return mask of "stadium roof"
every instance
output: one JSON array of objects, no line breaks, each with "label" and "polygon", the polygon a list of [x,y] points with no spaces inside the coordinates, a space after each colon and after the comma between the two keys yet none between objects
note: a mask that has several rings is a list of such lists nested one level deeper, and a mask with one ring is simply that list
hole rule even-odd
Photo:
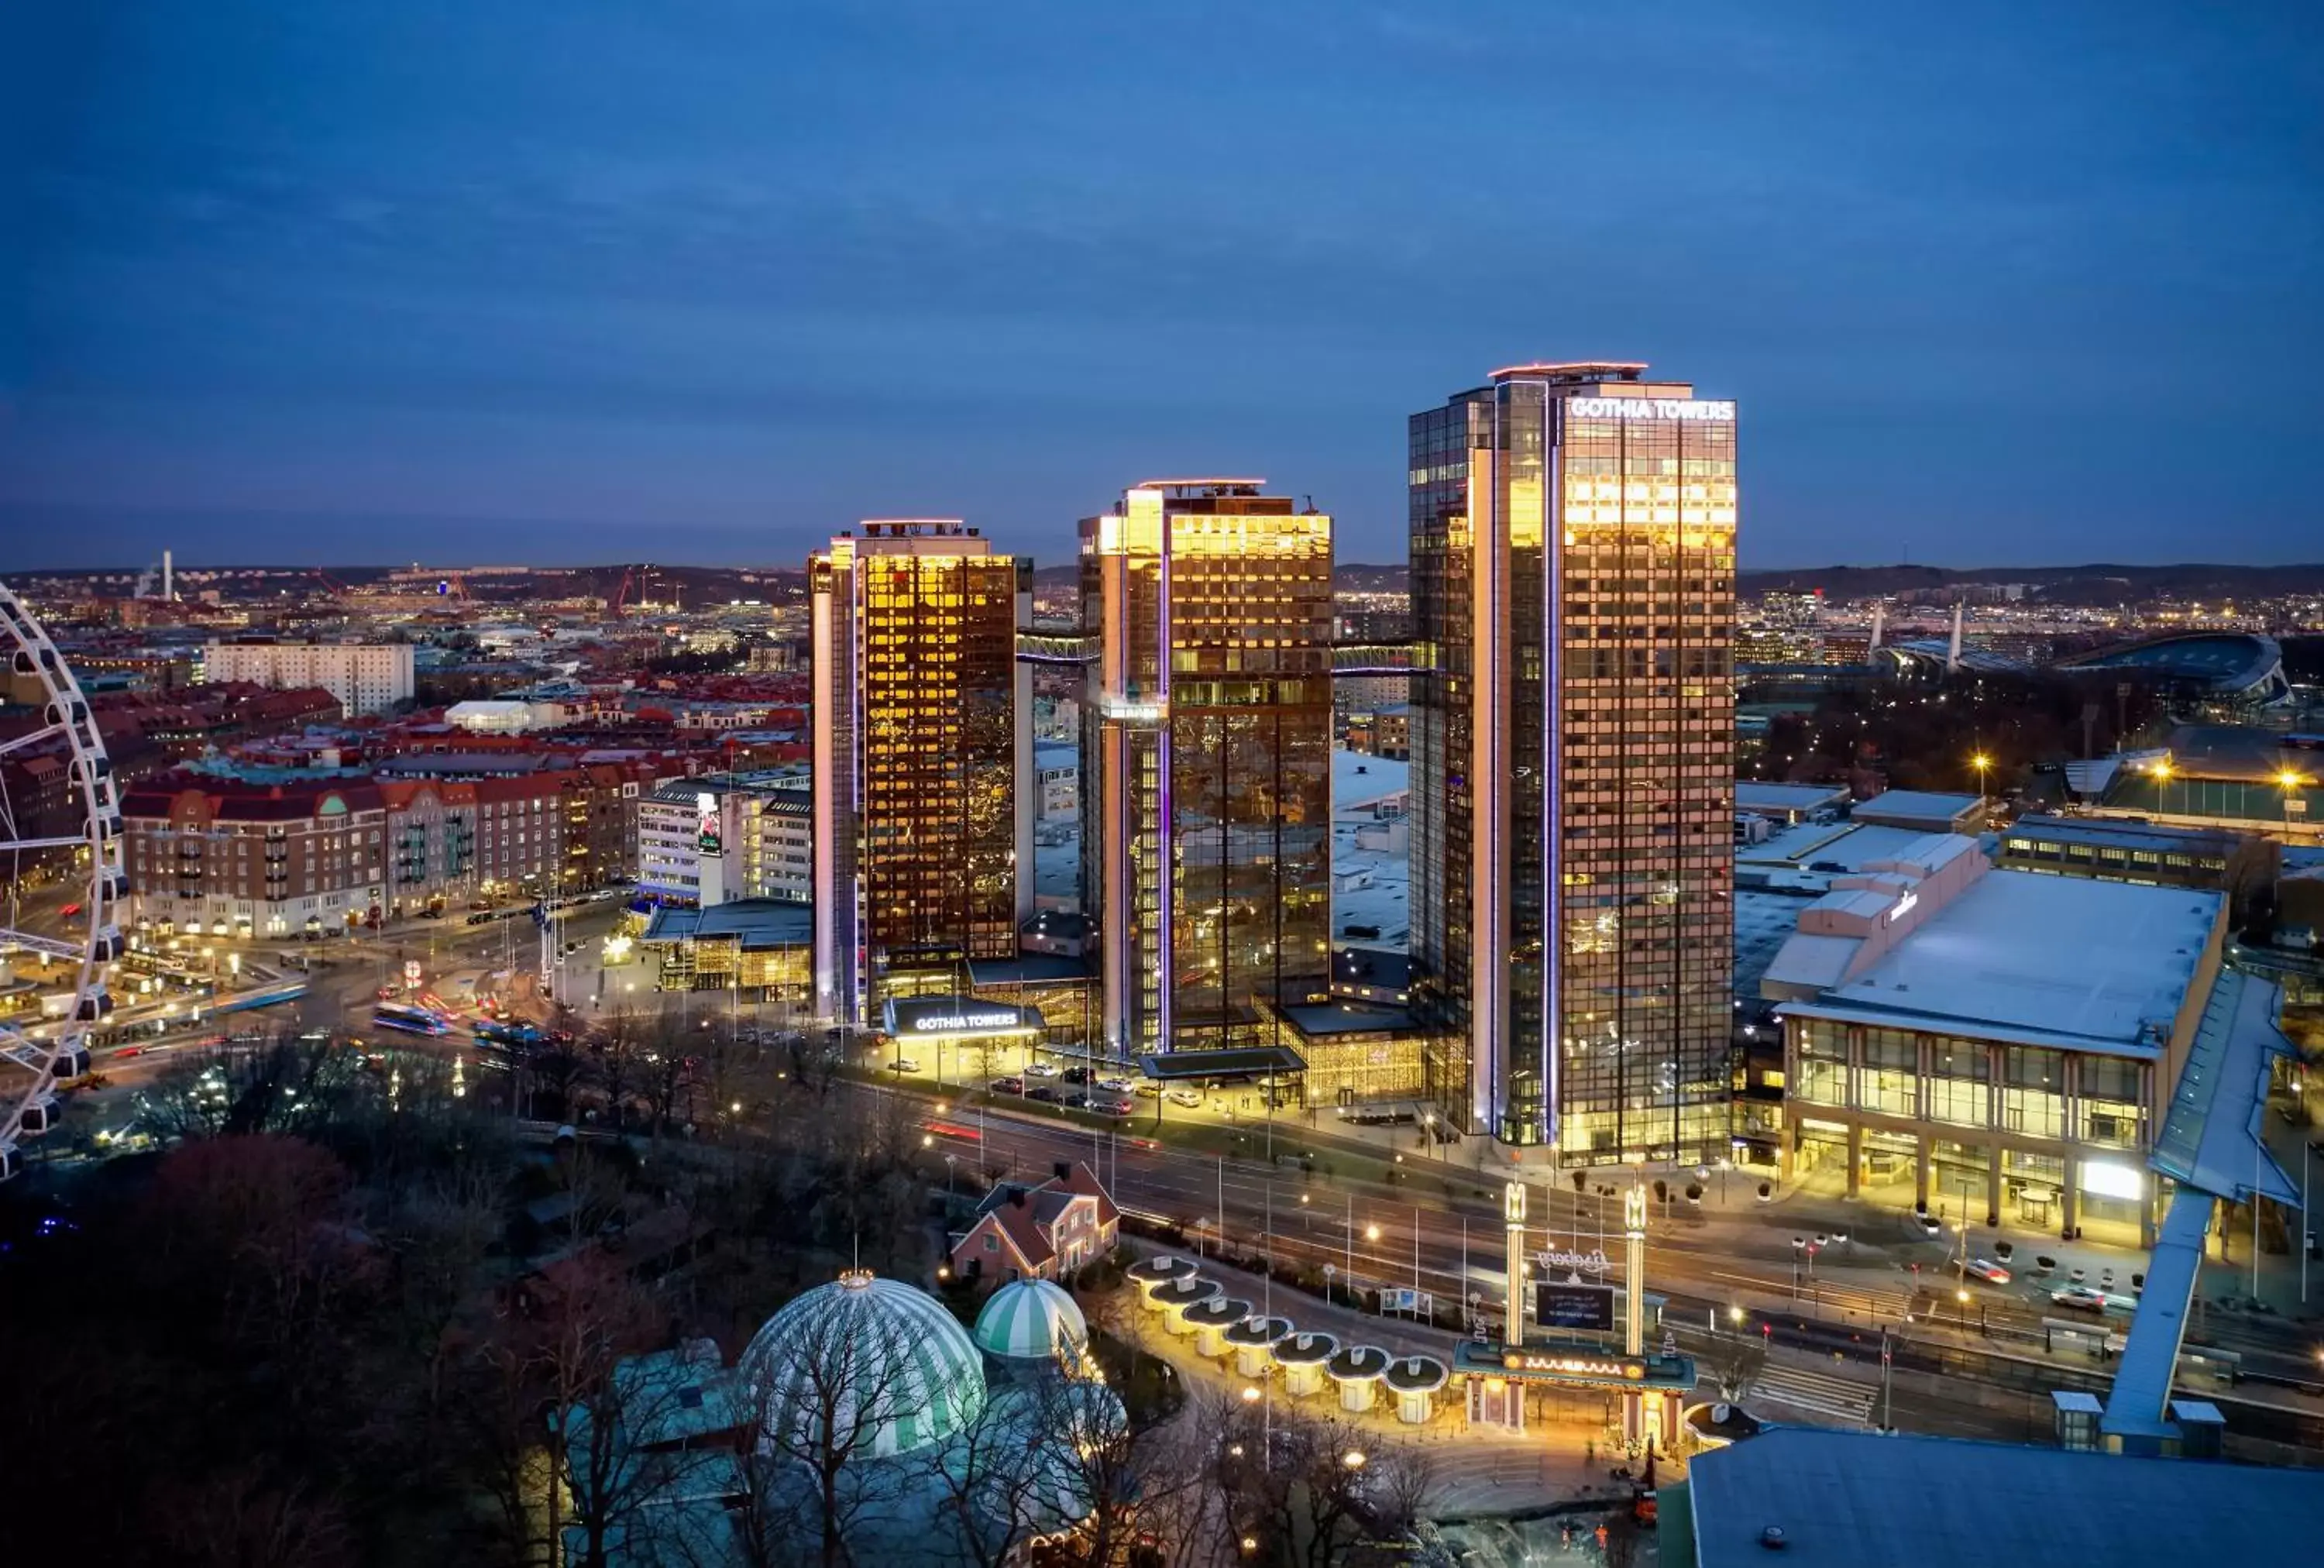
[{"label": "stadium roof", "polygon": [[2271,700],[2288,694],[2280,646],[2273,637],[2254,633],[2227,632],[2188,632],[2148,640],[2103,650],[2057,666],[2064,671],[2132,670],[2196,685],[2216,695]]},{"label": "stadium roof", "polygon": [[[2181,1568],[2187,1563],[2213,1562],[2254,1568],[2310,1563],[2324,1528],[2324,1475],[2314,1471],[2133,1457],[1918,1435],[1888,1435],[1803,1427],[1778,1427],[1691,1460],[1686,1490],[1692,1540],[1665,1560],[1707,1568],[1762,1568],[1772,1561],[1797,1568],[1952,1568],[1997,1563],[2100,1563],[2108,1568]],[[1767,1548],[1766,1531],[1781,1529],[1781,1553]]]}]

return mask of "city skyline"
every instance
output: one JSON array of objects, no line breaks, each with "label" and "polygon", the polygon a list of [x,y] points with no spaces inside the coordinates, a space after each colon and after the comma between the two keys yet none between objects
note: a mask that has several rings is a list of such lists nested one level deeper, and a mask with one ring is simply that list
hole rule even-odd
[{"label": "city skyline", "polygon": [[[1750,567],[1839,560],[2169,558],[2182,519],[2202,515],[2211,552],[2278,562],[2315,528],[2294,452],[2319,205],[2299,110],[2318,44],[2290,5],[2206,16],[2075,6],[1929,37],[1908,20],[1658,9],[1651,17],[1553,20],[1507,8],[1452,23],[1403,9],[1201,8],[1133,23],[1056,11],[1008,31],[920,7],[880,28],[798,7],[695,30],[640,17],[421,17],[307,6],[294,28],[251,5],[137,12],[83,32],[80,6],[21,8],[0,57],[28,62],[16,111],[32,132],[0,168],[33,237],[2,263],[23,318],[0,322],[0,515],[17,566],[83,565],[91,532],[114,532],[113,559],[322,558],[337,538],[392,531],[402,558],[480,553],[553,560],[624,558],[788,560],[862,514],[963,514],[1039,558],[1063,558],[1076,519],[1128,471],[1294,472],[1340,520],[1344,559],[1393,558],[1398,479],[1383,457],[1416,388],[1453,385],[1478,363],[1620,352],[1691,366],[1756,409]],[[1528,89],[1572,70],[1656,83],[1658,115],[1618,125],[1585,97]],[[1284,130],[1254,143],[1232,107],[1263,94],[1281,104]],[[1619,227],[1639,245],[1561,244],[1576,213]],[[1462,136],[1479,94],[1496,105],[1496,135]],[[1514,290],[1535,308],[1518,318],[1472,302]],[[1122,117],[1167,78],[1169,113]],[[2236,398],[2193,395],[2227,364]],[[1159,336],[1194,353],[1141,354]]]}]

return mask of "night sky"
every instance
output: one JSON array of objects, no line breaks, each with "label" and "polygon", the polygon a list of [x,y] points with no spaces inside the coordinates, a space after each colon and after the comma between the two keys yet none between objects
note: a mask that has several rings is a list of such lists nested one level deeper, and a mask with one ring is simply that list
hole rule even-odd
[{"label": "night sky", "polygon": [[1342,560],[1403,558],[1405,418],[1516,359],[1632,357],[1742,405],[1746,565],[2312,559],[2324,556],[2314,380],[2324,310],[2324,11],[2309,3],[1604,4],[821,4],[771,0],[5,0],[0,17],[0,567],[179,561],[798,561],[812,542],[864,515],[961,515],[1045,562],[1065,558],[1073,521],[1157,472],[1255,473],[1340,516]]}]

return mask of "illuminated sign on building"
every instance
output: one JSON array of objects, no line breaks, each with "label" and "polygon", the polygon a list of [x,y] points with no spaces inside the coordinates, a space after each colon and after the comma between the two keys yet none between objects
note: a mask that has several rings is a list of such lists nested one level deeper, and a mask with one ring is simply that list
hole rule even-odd
[{"label": "illuminated sign on building", "polygon": [[970,1030],[1018,1028],[1019,1021],[1014,1008],[971,1013],[967,1012],[924,1016],[913,1019],[910,1026],[915,1032],[961,1032]]},{"label": "illuminated sign on building", "polygon": [[722,853],[722,841],[716,797],[709,792],[697,792],[696,798],[698,823],[697,833],[697,847],[702,853],[715,854]]},{"label": "illuminated sign on building", "polygon": [[1603,1276],[1609,1268],[1609,1262],[1602,1249],[1589,1252],[1550,1250],[1538,1255],[1545,1272],[1562,1270]]},{"label": "illuminated sign on building", "polygon": [[1628,1380],[1643,1380],[1646,1374],[1646,1363],[1640,1359],[1507,1351],[1502,1358],[1502,1366],[1509,1371],[1556,1373],[1581,1377]]},{"label": "illuminated sign on building", "polygon": [[956,1036],[1039,1033],[1044,1022],[1038,1010],[981,1001],[967,996],[940,995],[928,997],[889,1000],[884,1008],[885,1031],[893,1036]]},{"label": "illuminated sign on building", "polygon": [[1609,419],[1627,420],[1673,420],[1733,423],[1737,408],[1733,401],[1600,397],[1571,399],[1566,401],[1571,416],[1579,419]]}]

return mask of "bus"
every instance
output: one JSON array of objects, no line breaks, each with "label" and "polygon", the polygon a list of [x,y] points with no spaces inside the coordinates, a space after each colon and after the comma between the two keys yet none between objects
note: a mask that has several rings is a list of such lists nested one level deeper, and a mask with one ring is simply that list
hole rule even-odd
[{"label": "bus", "polygon": [[381,1004],[375,1009],[373,1020],[375,1026],[404,1032],[434,1036],[448,1034],[450,1026],[442,1016],[420,1007],[392,1002]]},{"label": "bus", "polygon": [[540,1045],[544,1038],[540,1030],[530,1023],[487,1020],[481,1020],[473,1027],[473,1033],[477,1041],[498,1045],[529,1047]]},{"label": "bus", "polygon": [[217,1001],[208,1009],[213,1014],[219,1014],[265,1008],[296,1001],[306,996],[309,987],[302,982],[284,983]]}]

